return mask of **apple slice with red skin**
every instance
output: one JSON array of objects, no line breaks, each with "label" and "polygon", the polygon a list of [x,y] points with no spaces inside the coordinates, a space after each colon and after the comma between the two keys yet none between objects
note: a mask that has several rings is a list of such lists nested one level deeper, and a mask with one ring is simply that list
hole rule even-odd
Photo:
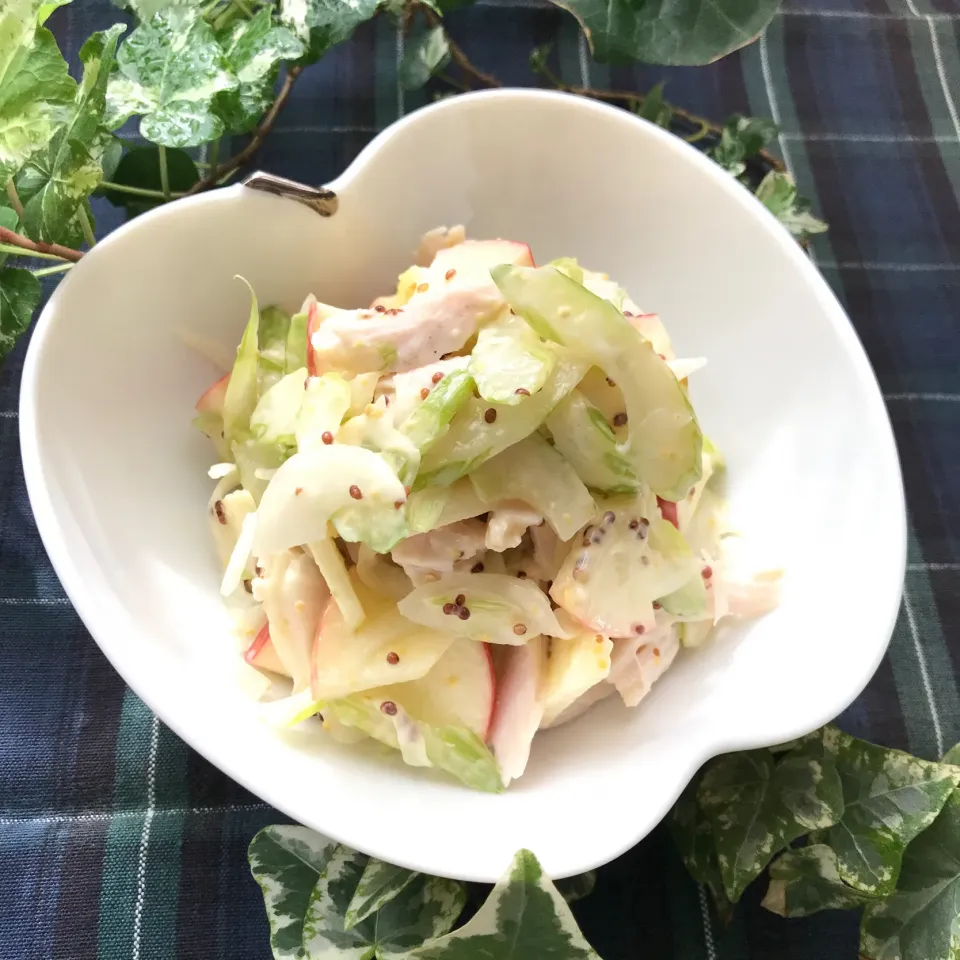
[{"label": "apple slice with red skin", "polygon": [[678,513],[677,502],[664,500],[659,496],[657,496],[657,502],[662,516],[664,520],[672,524],[679,530]]},{"label": "apple slice with red skin", "polygon": [[306,354],[308,375],[313,376],[317,376],[317,367],[312,344],[312,339],[318,328],[322,319],[318,309],[318,305],[317,300],[313,299],[308,309],[307,330],[307,347]]},{"label": "apple slice with red skin", "polygon": [[279,658],[272,643],[269,630],[269,624],[265,623],[244,654],[244,660],[249,664],[259,669],[265,670],[282,675],[288,675]]},{"label": "apple slice with red skin", "polygon": [[203,393],[196,403],[195,408],[199,413],[210,412],[222,412],[226,393],[231,373],[227,373],[220,378]]},{"label": "apple slice with red skin", "polygon": [[536,635],[524,646],[509,647],[504,650],[493,721],[488,737],[488,743],[500,767],[504,787],[521,775],[526,767],[534,734],[540,726],[544,711],[541,695],[544,654],[544,638]]},{"label": "apple slice with red skin", "polygon": [[454,725],[467,727],[486,741],[492,722],[495,702],[496,682],[492,657],[488,644],[458,637],[423,678],[379,689],[377,695],[397,702],[414,718],[434,726]]},{"label": "apple slice with red skin", "polygon": [[506,240],[468,240],[458,245],[440,250],[436,255],[429,269],[434,276],[441,274],[445,276],[452,270],[457,273],[489,279],[489,272],[492,267],[504,264],[528,266],[535,266],[530,248],[527,244]]}]

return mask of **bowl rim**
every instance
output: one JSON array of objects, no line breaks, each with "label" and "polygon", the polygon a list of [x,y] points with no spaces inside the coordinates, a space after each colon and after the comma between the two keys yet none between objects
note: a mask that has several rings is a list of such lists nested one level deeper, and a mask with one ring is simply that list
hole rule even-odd
[{"label": "bowl rim", "polygon": [[[874,372],[854,326],[819,270],[765,206],[698,150],[662,128],[613,106],[562,92],[516,88],[471,92],[423,107],[388,125],[362,149],[349,166],[326,186],[342,198],[359,182],[374,158],[401,132],[439,114],[474,109],[483,104],[514,101],[526,104],[558,103],[636,128],[644,137],[652,137],[694,166],[721,190],[734,195],[764,226],[767,242],[781,246],[806,285],[815,291],[878,417],[878,438],[896,466],[897,517],[888,519],[891,563],[900,571],[899,586],[879,602],[887,607],[885,638],[850,684],[843,701],[817,705],[804,721],[780,725],[775,739],[754,730],[703,740],[689,751],[683,780],[673,793],[666,791],[664,804],[654,820],[622,835],[621,841],[593,857],[552,872],[555,877],[574,875],[612,861],[640,841],[666,814],[702,764],[720,754],[786,742],[832,720],[860,695],[882,661],[893,633],[901,604],[907,555],[907,525],[903,480],[890,416]],[[256,782],[201,746],[177,715],[172,718],[136,665],[100,626],[102,614],[68,546],[58,518],[40,447],[37,408],[45,345],[54,328],[55,307],[88,257],[100,260],[128,234],[165,217],[177,216],[184,207],[233,201],[247,188],[241,183],[166,204],[130,220],[99,242],[57,287],[38,318],[24,361],[19,404],[19,435],[26,488],[41,540],[67,596],[96,643],[122,678],[160,720],[219,769],[283,813],[299,821],[300,814],[267,784]],[[323,830],[338,841],[366,850],[360,828]],[[465,869],[448,875],[481,882],[496,882],[500,876],[484,871]],[[415,860],[391,855],[387,859],[413,870],[434,871]]]}]

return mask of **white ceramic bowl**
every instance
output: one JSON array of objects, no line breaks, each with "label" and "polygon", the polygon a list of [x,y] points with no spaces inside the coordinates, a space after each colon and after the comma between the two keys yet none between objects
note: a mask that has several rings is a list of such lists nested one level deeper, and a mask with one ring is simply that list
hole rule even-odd
[{"label": "white ceramic bowl", "polygon": [[[746,190],[683,142],[623,111],[547,92],[504,91],[446,100],[402,120],[374,140],[334,184],[341,209],[328,221],[301,205],[236,186],[173,204],[136,219],[102,241],[63,282],[40,317],[26,363],[21,394],[21,439],[27,485],[43,541],[70,598],[100,646],[132,688],[187,742],[238,781],[304,824],[388,861],[436,874],[493,882],[519,847],[531,848],[554,877],[575,874],[616,857],[654,828],[702,762],[716,753],[786,741],[835,717],[872,676],[892,632],[904,571],[905,519],[899,467],[884,405],[861,346],[836,299],[798,246]],[[441,778],[332,745],[318,735],[279,735],[259,723],[225,658],[234,651],[218,592],[219,576],[204,515],[212,450],[190,424],[195,399],[218,372],[184,345],[176,331],[191,328],[232,354],[246,318],[248,293],[233,275],[249,278],[261,300],[296,308],[309,291],[340,305],[361,305],[392,286],[425,229],[462,221],[473,236],[529,241],[539,263],[566,254],[621,281],[642,305],[663,315],[681,355],[707,355],[710,365],[693,379],[693,395],[704,429],[727,455],[732,509],[762,553],[787,567],[784,599],[776,613],[728,631],[716,644],[684,654],[638,709],[629,711],[610,699],[574,723],[537,736],[527,773],[502,796],[477,794]]]}]

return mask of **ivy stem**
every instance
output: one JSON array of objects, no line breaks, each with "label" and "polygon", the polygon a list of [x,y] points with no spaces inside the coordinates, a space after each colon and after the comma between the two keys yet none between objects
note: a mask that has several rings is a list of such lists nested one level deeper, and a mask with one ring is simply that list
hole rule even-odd
[{"label": "ivy stem", "polygon": [[207,176],[193,185],[184,196],[191,196],[217,185],[226,177],[230,175],[250,159],[256,153],[271,130],[280,112],[283,108],[302,69],[297,66],[290,66],[287,70],[284,80],[273,103],[261,122],[254,131],[248,144],[236,154],[217,166],[210,169]]},{"label": "ivy stem", "polygon": [[458,80],[446,73],[442,71],[436,74],[437,78],[443,82],[462,92],[470,92],[470,88],[465,85]]},{"label": "ivy stem", "polygon": [[[466,75],[485,87],[496,88],[502,87],[502,83],[497,78],[475,66],[460,47],[450,36],[444,27],[444,32],[452,60]],[[431,27],[443,26],[442,17],[429,5],[421,0],[414,0],[414,8],[422,12],[426,20]]]},{"label": "ivy stem", "polygon": [[168,166],[167,155],[165,146],[160,145],[158,151],[158,157],[162,196],[165,201],[172,200],[170,187]]},{"label": "ivy stem", "polygon": [[72,269],[75,264],[68,262],[57,265],[32,271],[33,276],[39,279],[46,276],[63,273]]},{"label": "ivy stem", "polygon": [[207,167],[210,169],[215,169],[218,164],[221,138],[217,137],[211,144],[208,152]]},{"label": "ivy stem", "polygon": [[24,214],[24,209],[12,178],[6,183],[6,193],[12,207],[17,215],[18,219],[22,221]]},{"label": "ivy stem", "polygon": [[84,207],[82,205],[78,208],[77,219],[79,223],[85,240],[91,249],[96,245],[96,240],[90,220]]},{"label": "ivy stem", "polygon": [[135,196],[162,200],[179,198],[185,194],[174,192],[167,197],[163,191],[153,189],[136,187],[107,181],[101,181],[100,188],[104,190],[110,190]]},{"label": "ivy stem", "polygon": [[83,257],[83,252],[55,244],[34,241],[0,225],[0,246],[4,252],[25,256],[33,256],[38,258],[77,262]]},{"label": "ivy stem", "polygon": [[701,140],[710,134],[710,129],[708,125],[701,123],[700,129],[696,132],[683,138],[688,143],[695,143]]},{"label": "ivy stem", "polygon": [[43,259],[54,260],[60,262],[64,261],[63,257],[53,254],[42,253],[25,249],[19,245],[15,245],[6,243],[0,243],[0,254],[5,254]]}]

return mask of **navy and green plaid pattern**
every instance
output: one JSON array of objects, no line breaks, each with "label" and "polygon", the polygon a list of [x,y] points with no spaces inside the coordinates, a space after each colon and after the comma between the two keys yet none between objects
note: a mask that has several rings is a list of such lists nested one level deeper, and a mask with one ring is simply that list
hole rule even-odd
[{"label": "navy and green plaid pattern", "polygon": [[[512,85],[534,84],[526,60],[532,47],[553,40],[552,66],[569,83],[644,91],[663,78],[669,99],[718,120],[733,112],[770,116],[783,125],[778,150],[832,230],[814,243],[815,259],[846,306],[876,370],[898,439],[910,512],[909,564],[904,602],[889,654],[867,690],[839,721],[850,733],[932,758],[960,739],[960,479],[960,55],[957,0],[791,0],[762,40],[740,54],[705,68],[607,67],[591,62],[572,18],[544,2],[483,0],[449,17],[451,30],[476,63]],[[0,958],[261,960],[270,956],[262,900],[246,868],[246,845],[258,827],[282,818],[185,747],[125,686],[97,649],[66,600],[40,543],[27,502],[16,441],[21,347],[0,372],[0,932]],[[842,913],[785,921],[759,909],[760,890],[750,890],[731,928],[719,929],[661,829],[601,873],[595,893],[575,908],[585,934],[605,959],[840,960],[857,954],[856,918]],[[294,179],[321,182],[338,174],[375,133],[430,95],[400,92],[395,78],[403,41],[382,17],[303,76],[257,164]],[[82,39],[118,18],[109,0],[77,0],[50,19],[68,58],[75,58]],[[119,222],[115,210],[99,205],[100,232]],[[613,804],[622,817],[628,797]]]}]

